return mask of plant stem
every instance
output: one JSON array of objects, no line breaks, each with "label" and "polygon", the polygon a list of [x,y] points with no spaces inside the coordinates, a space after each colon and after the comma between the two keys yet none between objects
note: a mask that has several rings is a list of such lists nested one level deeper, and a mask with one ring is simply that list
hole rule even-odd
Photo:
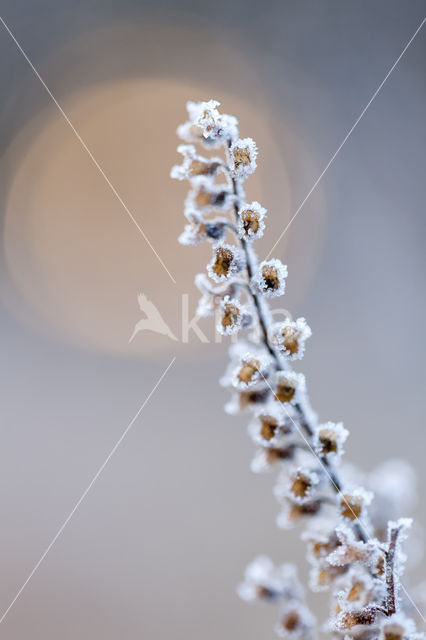
[{"label": "plant stem", "polygon": [[389,616],[396,613],[396,593],[395,574],[394,570],[396,549],[399,534],[401,530],[401,526],[390,528],[389,535],[388,547],[385,553],[385,563],[386,561],[385,575],[387,592],[386,597],[386,605],[387,615]]},{"label": "plant stem", "polygon": [[[268,335],[268,324],[264,313],[262,307],[263,302],[255,291],[251,288],[251,282],[255,269],[251,249],[247,242],[244,238],[239,238],[241,247],[245,255],[248,280],[248,289],[257,313],[263,341],[265,347],[274,359],[278,370],[287,370],[290,368],[283,363],[282,359],[269,342]],[[318,456],[320,461],[326,469],[329,476],[330,484],[332,488],[337,494],[341,494],[342,488],[342,483],[336,471],[329,461],[326,456]],[[300,416],[300,423],[309,441],[311,446],[314,433],[314,428],[309,419],[307,407],[298,402],[296,409]],[[233,177],[231,179],[233,193],[235,197],[234,206],[234,213],[237,223],[239,216],[239,206],[238,204],[240,197],[238,180]],[[354,522],[353,528],[359,540],[366,542],[367,538],[359,522]]]}]

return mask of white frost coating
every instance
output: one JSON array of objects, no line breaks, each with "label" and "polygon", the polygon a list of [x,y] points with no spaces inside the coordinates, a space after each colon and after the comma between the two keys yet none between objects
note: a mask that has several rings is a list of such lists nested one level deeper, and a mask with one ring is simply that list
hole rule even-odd
[{"label": "white frost coating", "polygon": [[225,296],[219,304],[219,320],[217,324],[217,330],[222,335],[231,335],[239,332],[242,325],[244,310],[244,308],[237,299],[232,299],[228,296]]},{"label": "white frost coating", "polygon": [[221,242],[219,242],[213,246],[213,258],[207,266],[207,271],[211,279],[217,283],[221,283],[231,279],[243,269],[245,264],[244,256],[239,248],[233,245]]},{"label": "white frost coating", "polygon": [[223,183],[216,184],[213,176],[199,176],[191,180],[191,188],[185,201],[184,214],[188,208],[190,210],[196,209],[204,212],[209,212],[214,209],[217,210],[227,210],[234,200],[232,193],[228,189],[227,185]]},{"label": "white frost coating", "polygon": [[279,622],[275,625],[275,630],[278,636],[290,640],[311,640],[314,634],[314,629],[316,622],[315,618],[309,610],[304,602],[294,599],[289,599],[281,609]]},{"label": "white frost coating", "polygon": [[[202,294],[197,315],[216,315],[220,332],[226,335],[238,334],[238,340],[230,350],[231,362],[222,382],[233,394],[225,409],[231,413],[251,413],[248,431],[257,448],[250,467],[257,473],[276,469],[281,470],[274,492],[281,505],[278,524],[285,529],[299,524],[305,529],[301,537],[307,544],[311,588],[315,591],[330,590],[329,617],[324,628],[336,640],[417,640],[413,622],[402,615],[407,603],[399,599],[399,581],[404,568],[405,556],[401,545],[410,521],[397,518],[413,506],[415,490],[412,474],[407,465],[394,461],[381,466],[368,476],[350,464],[339,465],[348,432],[341,423],[320,423],[310,405],[303,374],[292,372],[292,361],[302,358],[311,331],[304,318],[275,323],[267,299],[284,294],[288,268],[278,260],[259,261],[252,242],[263,235],[266,210],[256,201],[247,204],[242,182],[256,169],[257,147],[251,138],[239,139],[236,118],[220,114],[218,101],[188,102],[189,121],[179,128],[179,133],[188,142],[221,149],[222,158],[201,157],[192,144],[178,148],[184,157],[182,164],[171,171],[175,178],[189,180],[190,192],[184,207],[188,222],[181,241],[195,245],[204,240],[213,240],[215,254],[207,270],[216,285],[203,276],[197,276],[196,283]],[[281,599],[283,603],[276,632],[289,640],[314,640],[314,619],[303,602],[303,594],[294,590],[295,574],[289,571],[284,582],[282,570],[263,557],[250,566],[239,591],[244,599]],[[224,217],[212,219],[209,214],[218,208]],[[227,233],[235,244],[221,244]],[[243,342],[240,331],[249,327]],[[371,493],[374,489],[375,499],[370,507]]]},{"label": "white frost coating", "polygon": [[244,582],[239,585],[237,589],[238,595],[244,600],[251,602],[261,599],[267,599],[299,598],[303,597],[303,591],[297,579],[297,572],[295,566],[287,563],[277,567],[267,556],[259,556],[246,567],[244,578]]},{"label": "white frost coating", "polygon": [[265,229],[265,219],[267,210],[263,207],[256,201],[245,205],[239,209],[238,216],[238,231],[239,237],[248,241],[253,241],[262,237]]},{"label": "white frost coating", "polygon": [[268,332],[268,336],[271,343],[280,352],[285,355],[288,359],[292,360],[301,359],[305,351],[305,341],[313,334],[310,328],[307,324],[305,318],[301,317],[294,321],[287,319],[281,322],[277,322],[272,325]]},{"label": "white frost coating", "polygon": [[348,430],[344,428],[343,423],[326,422],[326,423],[318,425],[315,430],[313,442],[316,453],[321,457],[323,456],[336,463],[342,455],[344,451],[343,446],[349,434]]},{"label": "white frost coating", "polygon": [[258,153],[256,143],[250,138],[245,138],[243,139],[239,139],[232,143],[229,149],[228,155],[229,157],[229,170],[231,177],[242,181],[249,177],[255,170],[257,166],[256,161]]},{"label": "white frost coating", "polygon": [[282,263],[279,259],[272,259],[267,261],[262,261],[259,266],[257,272],[252,281],[252,287],[268,298],[277,297],[283,295],[285,291],[286,278],[288,274],[287,266]]},{"label": "white frost coating", "polygon": [[225,114],[220,114],[217,108],[220,104],[218,101],[210,100],[209,101],[199,102],[188,101],[187,108],[189,120],[178,127],[177,132],[178,136],[187,142],[200,142],[206,147],[217,147],[225,143],[229,140],[235,140],[238,136],[238,122],[235,117]]},{"label": "white frost coating", "polygon": [[172,179],[182,180],[186,179],[191,181],[196,180],[202,176],[215,176],[223,165],[223,161],[219,158],[206,158],[197,154],[195,147],[190,144],[188,145],[179,145],[177,151],[183,155],[183,161],[181,165],[175,165],[171,170],[170,175]]},{"label": "white frost coating", "polygon": [[327,557],[328,564],[338,567],[343,567],[351,564],[355,562],[362,562],[368,567],[372,567],[377,561],[380,554],[378,541],[373,539],[367,542],[364,542],[356,539],[352,528],[345,524],[340,524],[335,530],[340,545]]},{"label": "white frost coating", "polygon": [[[280,371],[276,372],[272,387],[277,401],[282,405],[287,403],[296,404],[300,402],[304,398],[306,391],[306,382],[304,374],[291,371]],[[287,408],[281,406],[282,414],[284,417],[288,415]]]}]

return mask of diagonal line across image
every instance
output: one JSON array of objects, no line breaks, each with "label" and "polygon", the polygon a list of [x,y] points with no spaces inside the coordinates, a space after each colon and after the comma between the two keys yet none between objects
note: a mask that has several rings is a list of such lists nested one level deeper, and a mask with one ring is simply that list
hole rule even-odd
[{"label": "diagonal line across image", "polygon": [[176,284],[176,280],[171,273],[130,210],[120,195],[83,139],[76,129],[68,116],[65,112],[56,98],[45,82],[37,69],[32,62],[2,17],[0,15],[0,21],[3,26],[37,77],[52,100],[95,166],[105,180],[113,193],[152,251],[174,284]]},{"label": "diagonal line across image", "polygon": [[140,407],[135,415],[129,423],[116,443],[102,464],[98,469],[94,476],[55,535],[16,594],[11,602],[6,609],[1,615],[0,620],[0,625],[4,620],[29,583],[48,554],[59,538],[99,477],[129,432],[149,401],[157,389],[176,360],[174,356]]},{"label": "diagonal line across image", "polygon": [[355,129],[375,99],[390,76],[426,22],[426,17],[421,22],[384,78],[377,88],[364,108],[342,141],[309,191],[272,247],[268,253],[265,259],[269,259],[272,253],[279,243],[314,191]]}]

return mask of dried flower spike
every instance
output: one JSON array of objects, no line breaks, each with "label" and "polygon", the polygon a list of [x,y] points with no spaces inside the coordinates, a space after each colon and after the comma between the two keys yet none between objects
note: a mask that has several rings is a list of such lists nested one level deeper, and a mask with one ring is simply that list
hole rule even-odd
[{"label": "dried flower spike", "polygon": [[[236,118],[219,112],[219,102],[210,100],[203,102],[187,102],[189,120],[179,127],[178,134],[188,144],[178,146],[184,162],[172,169],[172,177],[189,182],[190,190],[184,209],[188,222],[180,240],[185,244],[197,244],[205,240],[213,241],[213,257],[207,268],[212,284],[205,275],[197,276],[196,283],[202,294],[198,307],[199,316],[216,315],[218,331],[224,335],[238,335],[238,340],[230,349],[231,363],[221,383],[231,391],[231,398],[224,409],[231,414],[249,412],[252,416],[247,429],[257,448],[251,464],[252,471],[261,472],[277,468],[281,470],[274,491],[281,508],[276,522],[285,529],[298,525],[303,527],[301,537],[308,545],[307,559],[311,566],[309,584],[313,591],[330,590],[329,614],[324,626],[335,640],[420,640],[414,622],[407,614],[409,608],[399,587],[405,560],[402,544],[411,521],[398,518],[400,509],[413,504],[414,484],[406,466],[394,463],[380,467],[366,478],[367,487],[353,489],[347,480],[351,475],[346,467],[339,467],[348,433],[341,423],[320,423],[310,405],[304,375],[291,370],[292,361],[302,358],[311,331],[304,318],[273,323],[268,301],[285,293],[287,268],[278,258],[258,262],[253,242],[264,234],[266,210],[256,201],[247,204],[242,183],[256,169],[257,145],[251,138],[240,138]],[[247,567],[244,583],[237,589],[242,599],[276,601],[282,604],[275,633],[289,640],[315,640],[316,623],[306,604],[304,591],[297,580],[295,567],[288,565],[276,566],[262,555]],[[206,157],[195,151],[196,142],[206,148],[222,149],[222,157]],[[238,332],[249,327],[248,338],[242,341]]]}]

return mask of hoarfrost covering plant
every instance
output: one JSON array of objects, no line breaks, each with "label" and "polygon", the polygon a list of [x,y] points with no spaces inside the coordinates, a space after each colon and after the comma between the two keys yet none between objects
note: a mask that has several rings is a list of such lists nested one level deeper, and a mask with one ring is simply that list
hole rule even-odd
[{"label": "hoarfrost covering plant", "polygon": [[[403,506],[411,507],[414,490],[412,474],[402,462],[384,465],[367,477],[342,462],[343,447],[349,433],[341,423],[319,422],[309,403],[304,376],[291,370],[290,361],[302,358],[311,331],[304,318],[273,324],[267,299],[284,295],[288,268],[277,259],[259,262],[252,246],[264,233],[266,210],[259,202],[246,203],[243,182],[256,168],[258,149],[253,139],[239,137],[237,119],[218,111],[219,102],[211,101],[187,104],[189,120],[178,128],[178,134],[186,144],[178,147],[184,162],[172,169],[171,177],[189,180],[190,192],[185,204],[185,215],[189,222],[179,240],[184,244],[198,244],[206,240],[212,241],[212,258],[207,267],[208,277],[200,273],[195,281],[202,294],[198,309],[200,316],[217,315],[217,330],[225,336],[247,331],[247,336],[231,346],[229,368],[221,382],[232,391],[232,398],[225,408],[230,414],[248,410],[253,415],[247,431],[257,447],[251,470],[259,472],[280,468],[274,492],[281,506],[277,524],[284,529],[298,525],[304,527],[300,537],[307,543],[307,559],[311,566],[309,585],[313,591],[330,591],[330,613],[322,628],[340,639],[413,640],[422,636],[414,625],[415,607],[402,592],[400,582],[406,559],[401,546],[412,523],[409,519],[396,519]],[[305,591],[298,582],[296,568],[290,565],[275,566],[269,558],[261,556],[249,565],[238,593],[245,601],[261,600],[279,603],[281,608],[276,627],[277,635],[292,640],[309,640],[316,636],[317,624],[305,601]],[[193,143],[200,143],[205,149],[224,150],[224,157],[200,156]],[[363,476],[365,487],[358,486]]]}]

